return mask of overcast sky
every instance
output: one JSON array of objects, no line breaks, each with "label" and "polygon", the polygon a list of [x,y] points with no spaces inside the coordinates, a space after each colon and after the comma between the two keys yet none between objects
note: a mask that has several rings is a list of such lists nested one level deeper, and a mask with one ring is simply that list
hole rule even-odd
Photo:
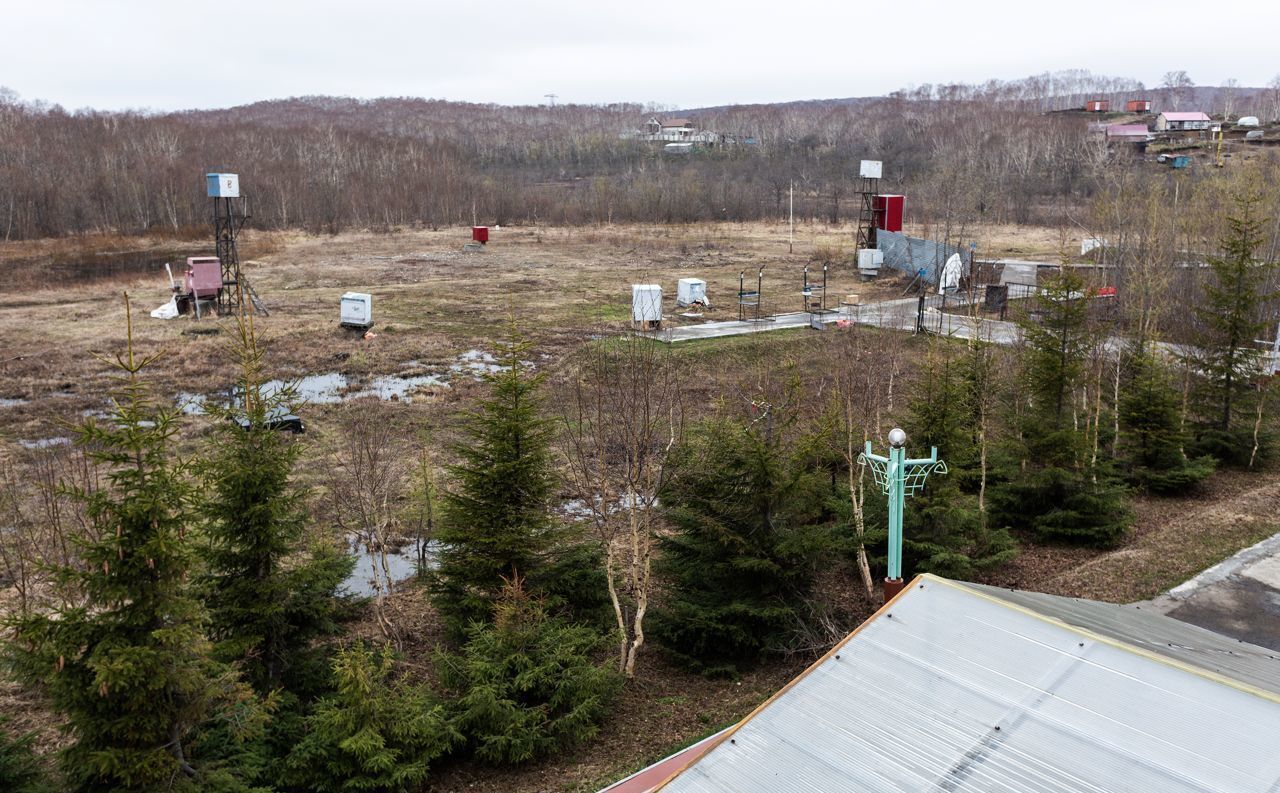
[{"label": "overcast sky", "polygon": [[1112,0],[1069,0],[1059,3],[1018,0],[902,0],[890,2],[792,0],[721,2],[610,2],[606,0],[443,2],[436,0],[238,0],[4,0],[0,12],[0,82],[27,99],[42,99],[68,107],[176,109],[220,107],[298,95],[415,96],[509,104],[540,104],[552,92],[563,102],[653,102],[679,107],[875,95],[922,83],[976,82],[1071,68],[1138,79],[1153,87],[1168,70],[1185,69],[1198,85],[1219,85],[1228,78],[1259,87],[1280,72],[1280,2],[1273,0],[1127,2]]}]

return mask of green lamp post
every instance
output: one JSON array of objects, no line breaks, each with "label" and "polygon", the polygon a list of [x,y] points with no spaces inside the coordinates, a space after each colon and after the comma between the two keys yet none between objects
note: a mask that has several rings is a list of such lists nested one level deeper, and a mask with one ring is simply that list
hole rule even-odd
[{"label": "green lamp post", "polygon": [[905,457],[906,432],[899,428],[893,428],[888,435],[890,447],[888,457],[873,454],[871,441],[867,442],[863,453],[859,455],[858,463],[871,468],[877,485],[888,498],[888,520],[889,526],[887,576],[884,582],[884,598],[886,602],[903,588],[902,572],[903,518],[905,498],[916,494],[924,485],[930,473],[947,474],[946,462],[938,459],[936,447],[932,447],[930,458],[910,459]]}]

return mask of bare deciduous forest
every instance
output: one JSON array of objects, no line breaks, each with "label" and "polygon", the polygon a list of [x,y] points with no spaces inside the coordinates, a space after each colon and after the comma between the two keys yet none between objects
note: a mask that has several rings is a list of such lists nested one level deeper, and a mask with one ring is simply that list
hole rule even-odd
[{"label": "bare deciduous forest", "polygon": [[661,157],[651,145],[619,137],[661,111],[639,105],[511,107],[404,98],[367,101],[320,96],[264,102],[228,110],[154,114],[65,110],[0,92],[0,227],[6,240],[103,232],[171,234],[207,222],[196,175],[215,170],[252,174],[251,205],[256,227],[326,231],[468,224],[474,217],[489,224],[740,221],[782,217],[789,185],[796,182],[800,216],[836,220],[856,215],[856,164],[862,157],[884,160],[891,189],[910,193],[918,222],[942,225],[960,215],[987,222],[1058,224],[1072,206],[1096,192],[1107,159],[1105,146],[1084,134],[1085,119],[1052,111],[1081,107],[1085,98],[1148,96],[1172,105],[1174,96],[1212,108],[1278,115],[1276,90],[1143,89],[1136,81],[1070,72],[980,85],[923,86],[881,98],[681,111],[703,128],[737,140],[680,162]]}]

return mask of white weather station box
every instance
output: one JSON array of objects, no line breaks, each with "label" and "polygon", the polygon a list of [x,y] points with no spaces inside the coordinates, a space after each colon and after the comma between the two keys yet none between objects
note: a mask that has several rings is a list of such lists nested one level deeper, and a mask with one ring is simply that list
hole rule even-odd
[{"label": "white weather station box", "polygon": [[662,317],[662,289],[660,285],[652,284],[632,284],[632,318],[633,322],[655,327],[660,324]]},{"label": "white weather station box", "polygon": [[206,175],[207,181],[207,193],[209,197],[218,198],[240,198],[238,175],[226,173],[210,173]]},{"label": "white weather station box", "polygon": [[345,327],[367,329],[372,326],[372,295],[365,293],[348,292],[343,295],[341,299],[340,324]]},{"label": "white weather station box", "polygon": [[859,174],[861,178],[878,179],[882,178],[882,161],[866,160],[861,160]]}]

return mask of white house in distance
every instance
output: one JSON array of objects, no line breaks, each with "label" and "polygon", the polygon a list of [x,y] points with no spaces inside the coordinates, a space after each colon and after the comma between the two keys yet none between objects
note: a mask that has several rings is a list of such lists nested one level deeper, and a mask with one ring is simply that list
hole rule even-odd
[{"label": "white house in distance", "polygon": [[1198,111],[1186,112],[1170,112],[1166,111],[1157,116],[1155,127],[1156,131],[1171,131],[1208,130],[1212,123],[1210,118],[1207,114]]},{"label": "white house in distance", "polygon": [[674,141],[687,140],[693,136],[697,126],[692,120],[685,118],[676,118],[660,119],[654,116],[646,122],[644,132],[651,136],[656,136],[660,139]]}]

